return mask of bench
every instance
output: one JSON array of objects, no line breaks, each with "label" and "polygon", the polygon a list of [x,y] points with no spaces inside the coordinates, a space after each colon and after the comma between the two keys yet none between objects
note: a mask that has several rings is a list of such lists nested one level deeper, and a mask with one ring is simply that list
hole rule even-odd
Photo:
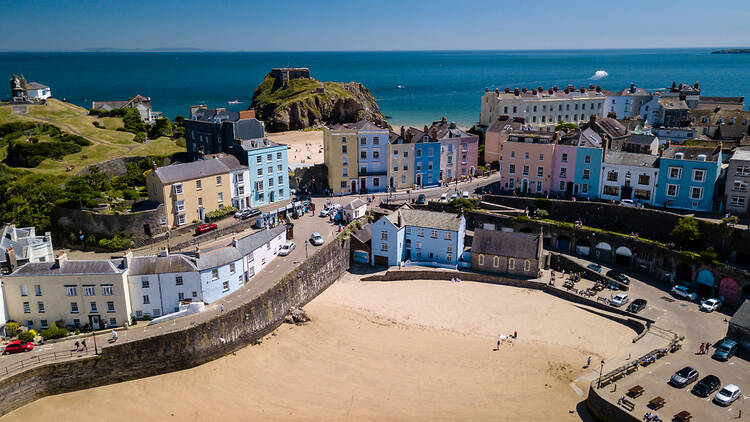
[{"label": "bench", "polygon": [[678,412],[680,413],[675,414],[673,419],[674,421],[683,422],[688,422],[691,420],[692,416],[689,412],[682,410],[684,411]]},{"label": "bench", "polygon": [[645,389],[639,385],[637,385],[632,387],[627,391],[627,395],[631,397],[632,398],[636,398],[640,396],[644,393]]},{"label": "bench", "polygon": [[620,405],[624,408],[629,411],[633,411],[635,404],[627,399],[622,399]]},{"label": "bench", "polygon": [[649,407],[654,410],[657,410],[661,408],[665,405],[666,401],[662,397],[658,396],[648,402],[648,407]]}]

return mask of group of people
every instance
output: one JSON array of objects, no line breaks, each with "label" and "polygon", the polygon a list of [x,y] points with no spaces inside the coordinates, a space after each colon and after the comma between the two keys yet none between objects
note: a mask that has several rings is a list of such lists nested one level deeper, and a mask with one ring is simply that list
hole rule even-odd
[{"label": "group of people", "polygon": [[697,354],[705,354],[709,352],[711,344],[710,342],[700,343],[699,353]]},{"label": "group of people", "polygon": [[649,422],[660,422],[662,421],[657,415],[650,413],[652,412],[648,412],[644,415],[643,419],[644,421]]},{"label": "group of people", "polygon": [[76,348],[75,351],[77,352],[82,351],[86,351],[87,349],[86,339],[85,338],[80,341],[81,342],[77,341],[74,343]]},{"label": "group of people", "polygon": [[451,277],[451,282],[460,282],[463,280],[459,277]]},{"label": "group of people", "polygon": [[497,340],[496,349],[494,350],[500,350],[501,344],[502,346],[503,341],[508,340],[508,338],[516,339],[517,337],[517,331],[514,331],[513,335],[507,336],[504,334],[500,334]]}]

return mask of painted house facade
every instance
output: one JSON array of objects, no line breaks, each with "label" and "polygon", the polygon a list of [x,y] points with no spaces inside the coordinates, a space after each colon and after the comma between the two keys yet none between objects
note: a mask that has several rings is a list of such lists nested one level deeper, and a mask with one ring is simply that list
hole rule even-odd
[{"label": "painted house facade", "polygon": [[596,198],[599,191],[599,186],[603,156],[603,147],[606,148],[606,143],[604,139],[591,129],[586,129],[581,132],[578,143],[578,148],[576,153],[575,178],[573,188],[573,195],[588,198]]},{"label": "painted house facade", "polygon": [[127,256],[128,262],[128,270],[127,275],[132,313],[131,317],[138,319],[145,318],[153,318],[172,313],[177,312],[182,302],[203,301],[200,276],[194,260],[184,254],[170,254],[166,251],[157,256]]},{"label": "painted house facade", "polygon": [[556,138],[559,134],[548,132],[525,130],[519,131],[509,131],[507,140],[501,144],[501,161],[500,172],[504,187],[509,190],[517,189],[524,193],[533,193],[544,194],[550,192]]},{"label": "painted house facade", "polygon": [[191,107],[191,118],[184,121],[187,152],[190,160],[196,160],[206,155],[231,152],[235,144],[244,140],[263,138],[265,135],[263,123],[255,118],[255,110],[247,110],[235,112],[230,112],[223,108],[209,109],[204,105]]},{"label": "painted house facade", "polygon": [[250,202],[250,207],[259,207],[286,200],[292,196],[289,187],[288,161],[287,152],[289,148],[285,145],[276,143],[266,138],[245,140],[238,144],[235,153],[243,164],[247,164],[249,171],[249,179],[247,185],[251,191]]},{"label": "painted house facade", "polygon": [[40,83],[34,82],[30,82],[26,84],[27,97],[32,100],[45,100],[52,96],[50,87],[46,85]]},{"label": "painted house facade", "polygon": [[748,203],[750,200],[750,150],[741,148],[737,148],[730,159],[726,174],[725,197],[726,195],[726,211],[738,214],[745,214],[748,209]]},{"label": "painted house facade", "polygon": [[471,269],[495,273],[504,273],[529,278],[537,278],[544,264],[543,257],[543,239],[541,231],[535,234],[531,233],[513,232],[478,229],[474,232],[471,251]]},{"label": "painted house facade", "polygon": [[722,161],[721,145],[715,148],[682,146],[671,146],[664,151],[660,161],[658,182],[655,201],[654,205],[689,210],[709,212],[713,210],[714,193],[716,182],[719,178]]},{"label": "painted house facade", "polygon": [[501,146],[508,138],[510,131],[516,131],[520,130],[525,126],[525,122],[523,118],[512,118],[504,115],[499,117],[496,121],[489,126],[485,133],[485,138],[484,161],[488,166],[494,169],[501,167],[502,154],[501,150]]},{"label": "painted house facade", "polygon": [[415,161],[413,137],[412,132],[401,127],[400,133],[390,132],[390,139],[388,157],[388,171],[389,187],[393,189],[410,189],[414,187],[414,178],[415,172],[414,167]]},{"label": "painted house facade", "polygon": [[359,189],[360,193],[382,192],[387,190],[388,156],[389,130],[380,128],[368,121],[362,120],[352,125],[357,131]]},{"label": "painted house facade", "polygon": [[349,128],[343,125],[336,125],[330,128],[324,127],[324,162],[327,168],[328,174],[327,173],[329,187],[334,195],[343,195],[359,192],[357,133],[355,129]]},{"label": "painted house facade", "polygon": [[552,180],[550,187],[551,191],[566,195],[572,195],[574,190],[575,179],[576,161],[578,148],[575,143],[560,143],[555,146],[553,158],[553,162],[551,174]]},{"label": "painted house facade", "polygon": [[650,100],[652,95],[644,89],[638,87],[634,84],[630,84],[630,87],[616,92],[607,93],[607,97],[605,101],[605,115],[613,115],[614,118],[621,119],[635,117],[639,116],[641,106]]},{"label": "painted house facade", "polygon": [[653,206],[655,199],[657,182],[659,170],[659,157],[655,155],[617,151],[607,151],[602,166],[599,194],[600,199],[618,201],[624,199],[631,199],[637,202]]},{"label": "painted house facade", "polygon": [[424,132],[411,128],[414,133],[414,148],[415,152],[414,157],[414,185],[418,188],[438,186],[440,183],[440,161],[441,145],[439,141],[431,137]]}]

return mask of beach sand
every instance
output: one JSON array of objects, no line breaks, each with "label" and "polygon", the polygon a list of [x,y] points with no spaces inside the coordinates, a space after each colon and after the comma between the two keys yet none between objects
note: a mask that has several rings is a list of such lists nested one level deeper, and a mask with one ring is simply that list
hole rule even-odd
[{"label": "beach sand", "polygon": [[[228,420],[429,420],[575,421],[581,418],[574,411],[582,399],[567,385],[587,370],[582,368],[587,356],[598,357],[612,355],[629,344],[634,334],[630,329],[582,310],[569,303],[537,291],[470,282],[424,281],[362,283],[355,275],[348,274],[305,307],[313,321],[302,326],[283,325],[259,345],[244,348],[236,353],[189,370],[44,398],[4,416],[0,421],[127,421],[152,419],[181,421]],[[497,335],[518,330],[518,338],[494,351]]]},{"label": "beach sand", "polygon": [[291,131],[271,133],[267,133],[266,137],[275,142],[291,146],[287,154],[290,167],[297,165],[307,165],[322,164],[324,160],[323,155],[323,130],[316,130],[314,131]]}]

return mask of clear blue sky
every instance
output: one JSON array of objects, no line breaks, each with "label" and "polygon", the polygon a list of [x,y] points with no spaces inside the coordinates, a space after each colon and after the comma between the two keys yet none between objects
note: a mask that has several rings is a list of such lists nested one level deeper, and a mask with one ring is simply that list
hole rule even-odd
[{"label": "clear blue sky", "polygon": [[0,50],[76,50],[90,48],[194,48],[225,51],[409,50],[432,49],[558,49],[750,46],[750,0],[632,0],[619,2],[570,0],[451,0],[375,0],[313,0],[215,1],[103,0],[98,1],[39,0],[5,2],[0,18]]}]

